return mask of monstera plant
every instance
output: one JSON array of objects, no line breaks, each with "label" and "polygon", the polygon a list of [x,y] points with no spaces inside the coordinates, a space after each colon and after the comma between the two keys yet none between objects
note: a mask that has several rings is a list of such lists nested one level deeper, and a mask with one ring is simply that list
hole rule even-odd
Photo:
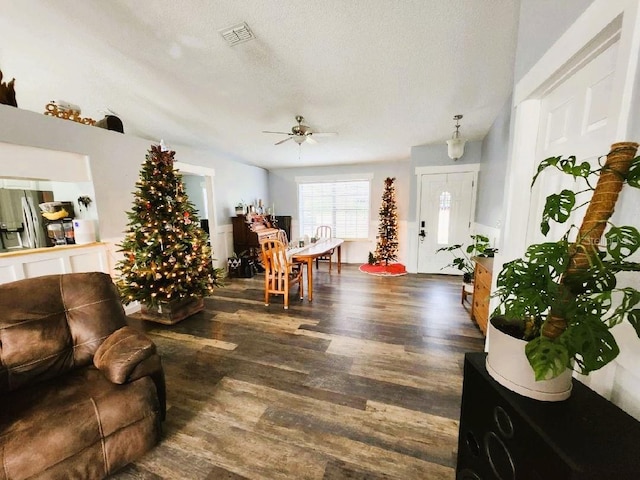
[{"label": "monstera plant", "polygon": [[[627,272],[640,272],[636,254],[640,251],[640,233],[635,225],[613,225],[610,220],[623,185],[640,189],[640,157],[635,157],[638,143],[615,143],[604,161],[594,169],[588,162],[578,162],[575,157],[552,157],[541,162],[531,185],[545,169],[554,168],[576,179],[583,178],[587,188],[577,192],[567,189],[547,197],[540,227],[545,237],[550,229],[550,222],[567,223],[576,209],[587,207],[581,226],[571,225],[560,239],[528,246],[524,257],[506,263],[497,278],[497,291],[493,294],[501,300],[493,315],[501,320],[494,325],[500,330],[513,336],[518,335],[527,342],[525,352],[537,380],[555,378],[567,369],[574,369],[583,374],[599,369],[613,360],[620,350],[610,329],[624,321],[628,321],[640,337],[640,292],[631,285],[620,286],[620,277]],[[591,199],[581,203],[580,198],[591,195]]]},{"label": "monstera plant", "polygon": [[442,268],[455,268],[463,272],[463,281],[468,284],[473,280],[474,268],[473,257],[482,256],[493,256],[496,250],[490,247],[489,238],[483,235],[478,234],[474,235],[470,235],[471,243],[465,247],[463,244],[456,244],[437,249],[436,253],[445,251],[450,252],[453,257],[450,263]]}]

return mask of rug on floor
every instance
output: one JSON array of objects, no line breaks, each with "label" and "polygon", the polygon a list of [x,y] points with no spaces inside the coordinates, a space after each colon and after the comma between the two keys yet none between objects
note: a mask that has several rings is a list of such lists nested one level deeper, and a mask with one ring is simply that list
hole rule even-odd
[{"label": "rug on floor", "polygon": [[400,263],[391,263],[387,265],[381,264],[367,264],[360,265],[359,270],[363,272],[371,275],[382,276],[397,276],[406,275],[406,269],[404,265]]}]

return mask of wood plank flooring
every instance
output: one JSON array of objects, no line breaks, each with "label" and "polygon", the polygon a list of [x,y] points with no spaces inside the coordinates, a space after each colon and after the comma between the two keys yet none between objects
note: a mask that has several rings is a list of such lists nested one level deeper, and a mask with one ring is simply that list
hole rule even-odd
[{"label": "wood plank flooring", "polygon": [[114,474],[113,479],[298,480],[454,479],[464,351],[482,351],[484,340],[476,325],[470,322],[468,308],[460,305],[460,277],[417,275],[377,277],[360,273],[355,265],[345,265],[340,276],[323,264],[314,276],[314,301],[299,300],[292,289],[290,310],[283,310],[282,297],[274,297],[269,307],[264,307],[262,277],[229,280],[229,284],[205,300],[205,311],[172,326],[143,322],[132,315],[131,324],[148,332],[163,357],[168,393],[168,408],[162,443],[137,462]]}]

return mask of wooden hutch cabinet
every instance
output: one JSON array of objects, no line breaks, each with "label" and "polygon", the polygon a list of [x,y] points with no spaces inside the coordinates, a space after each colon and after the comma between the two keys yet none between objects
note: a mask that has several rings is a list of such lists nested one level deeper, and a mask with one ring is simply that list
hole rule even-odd
[{"label": "wooden hutch cabinet", "polygon": [[232,217],[233,233],[233,244],[234,252],[238,255],[244,254],[252,257],[255,256],[260,249],[260,240],[264,238],[275,238],[278,230],[271,228],[265,228],[259,232],[253,231],[249,223],[247,223],[244,216]]}]

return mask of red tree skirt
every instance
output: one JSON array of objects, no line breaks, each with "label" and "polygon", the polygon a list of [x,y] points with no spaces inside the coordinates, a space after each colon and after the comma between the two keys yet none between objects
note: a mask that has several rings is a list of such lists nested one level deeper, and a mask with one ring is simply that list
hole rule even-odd
[{"label": "red tree skirt", "polygon": [[387,265],[381,264],[376,264],[372,265],[367,263],[360,266],[359,270],[365,273],[378,276],[399,276],[404,275],[407,273],[404,265],[399,263],[392,263]]}]

